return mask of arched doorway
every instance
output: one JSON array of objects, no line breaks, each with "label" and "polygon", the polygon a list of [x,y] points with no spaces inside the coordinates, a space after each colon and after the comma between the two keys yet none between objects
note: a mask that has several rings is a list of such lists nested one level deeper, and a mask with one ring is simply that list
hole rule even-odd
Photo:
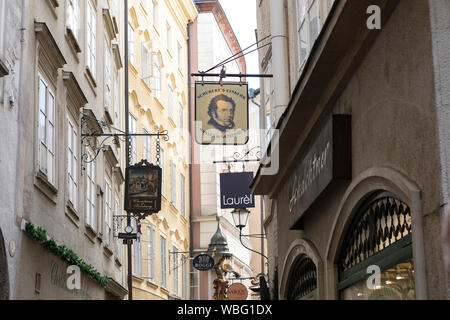
[{"label": "arched doorway", "polygon": [[306,254],[298,255],[292,265],[290,273],[287,282],[286,300],[308,300],[317,299],[317,268],[312,259],[310,259]]},{"label": "arched doorway", "polygon": [[[391,299],[396,300],[415,299],[414,269],[412,255],[412,222],[410,209],[408,205],[391,193],[381,190],[370,194],[362,200],[351,221],[341,248],[338,263],[339,281],[338,286],[339,298],[354,300],[378,300]],[[374,270],[379,272],[379,281],[375,281]]]},{"label": "arched doorway", "polygon": [[6,251],[3,237],[1,229],[0,230],[0,300],[8,300],[9,298],[9,281]]}]

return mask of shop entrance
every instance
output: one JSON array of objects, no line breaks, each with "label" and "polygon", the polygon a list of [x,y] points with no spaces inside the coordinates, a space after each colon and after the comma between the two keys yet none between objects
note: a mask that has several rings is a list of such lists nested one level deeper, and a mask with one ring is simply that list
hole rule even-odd
[{"label": "shop entrance", "polygon": [[312,260],[305,254],[300,254],[295,260],[292,266],[287,282],[288,287],[286,296],[287,300],[313,300],[317,299],[317,270],[316,266]]},{"label": "shop entrance", "polygon": [[381,190],[367,196],[357,210],[347,231],[338,262],[339,274],[338,290],[340,299],[357,300],[406,300],[415,299],[415,292],[414,269],[412,255],[412,241],[411,214],[409,206],[393,194]]},{"label": "shop entrance", "polygon": [[8,300],[9,298],[9,280],[7,262],[6,251],[3,236],[1,229],[0,230],[0,300]]}]

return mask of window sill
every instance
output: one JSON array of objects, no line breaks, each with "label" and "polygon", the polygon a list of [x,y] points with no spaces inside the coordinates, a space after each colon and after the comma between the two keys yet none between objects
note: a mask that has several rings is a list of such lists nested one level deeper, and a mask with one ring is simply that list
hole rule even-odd
[{"label": "window sill", "polygon": [[168,289],[163,286],[161,286],[161,292],[169,296],[170,293]]},{"label": "window sill", "polygon": [[122,263],[118,257],[116,256],[114,260],[116,265],[119,267],[123,266],[122,265]]},{"label": "window sill", "polygon": [[57,202],[57,195],[58,191],[56,187],[49,181],[48,181],[47,177],[44,173],[39,170],[36,174],[35,179],[34,185],[49,198],[52,202],[56,204]]},{"label": "window sill", "polygon": [[96,92],[97,84],[93,75],[89,67],[86,67],[85,71],[85,75],[88,80],[89,84],[95,95],[96,95]]},{"label": "window sill", "polygon": [[59,6],[59,4],[58,0],[47,0],[47,3],[52,11],[52,12],[56,19],[57,17],[57,11],[56,11]]},{"label": "window sill", "polygon": [[9,74],[9,70],[8,69],[1,59],[0,60],[0,78]]},{"label": "window sill", "polygon": [[169,114],[168,119],[169,121],[173,127],[174,128],[176,128],[177,127],[174,120],[173,119]]},{"label": "window sill", "polygon": [[138,72],[134,65],[130,60],[128,63],[129,66],[129,70],[131,70],[134,76],[137,77]]},{"label": "window sill", "polygon": [[159,38],[160,36],[160,34],[157,27],[153,24],[153,28],[156,33]]},{"label": "window sill", "polygon": [[166,48],[166,50],[170,58],[173,59],[173,55],[172,55],[170,50],[168,49],[170,48]]},{"label": "window sill", "polygon": [[178,67],[178,72],[181,77],[184,78],[184,75],[181,69]]},{"label": "window sill", "polygon": [[111,258],[113,256],[113,252],[110,247],[110,245],[105,244],[103,248],[104,248],[104,255],[109,258]]},{"label": "window sill", "polygon": [[74,207],[70,200],[68,200],[66,204],[66,215],[74,225],[78,228],[79,228],[79,223],[80,219],[77,211]]},{"label": "window sill", "polygon": [[97,234],[93,228],[89,224],[85,224],[85,234],[91,242],[95,244],[95,239],[97,235]]},{"label": "window sill", "polygon": [[81,48],[71,28],[66,28],[66,39],[68,42],[78,62],[79,62],[77,53],[78,54],[81,53]]},{"label": "window sill", "polygon": [[159,287],[155,282],[149,279],[147,279],[146,284],[151,287],[151,288],[156,289]]},{"label": "window sill", "polygon": [[134,274],[132,276],[132,280],[134,280],[140,283],[143,283],[145,279],[141,278],[141,277]]},{"label": "window sill", "polygon": [[164,107],[160,100],[161,99],[156,96],[154,96],[154,99],[159,106],[163,111]]}]

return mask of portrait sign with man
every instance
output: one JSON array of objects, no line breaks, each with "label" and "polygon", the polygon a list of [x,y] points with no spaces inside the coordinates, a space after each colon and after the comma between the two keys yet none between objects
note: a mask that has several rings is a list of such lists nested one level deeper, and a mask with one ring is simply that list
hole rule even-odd
[{"label": "portrait sign with man", "polygon": [[224,82],[221,86],[220,83],[196,82],[195,87],[196,100],[195,121],[195,136],[197,143],[205,145],[243,145],[247,143],[249,122],[248,115],[248,83],[228,83]]}]

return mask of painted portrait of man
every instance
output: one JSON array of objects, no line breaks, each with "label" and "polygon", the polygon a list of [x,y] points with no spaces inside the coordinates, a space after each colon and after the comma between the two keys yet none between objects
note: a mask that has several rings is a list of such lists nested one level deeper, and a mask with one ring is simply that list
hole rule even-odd
[{"label": "painted portrait of man", "polygon": [[234,120],[234,116],[236,109],[236,104],[232,98],[224,94],[221,94],[216,96],[210,101],[208,109],[208,114],[210,117],[208,124],[223,132],[227,130],[233,129],[235,126]]},{"label": "painted portrait of man", "polygon": [[211,83],[196,82],[195,89],[195,138],[198,143],[206,145],[210,144],[223,145],[242,145],[246,143],[248,139],[248,129],[249,125],[248,112],[248,85],[245,83]]}]

